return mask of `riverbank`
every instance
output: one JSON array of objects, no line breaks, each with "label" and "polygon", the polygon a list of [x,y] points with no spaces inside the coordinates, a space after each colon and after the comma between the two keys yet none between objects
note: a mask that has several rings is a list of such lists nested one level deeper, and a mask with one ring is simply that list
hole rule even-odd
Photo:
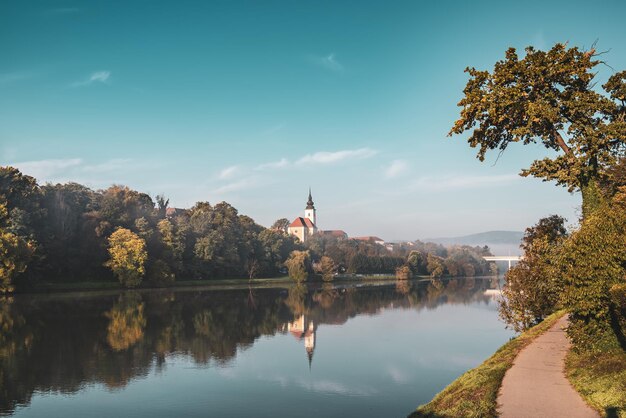
[{"label": "riverbank", "polygon": [[626,352],[616,347],[614,350],[597,353],[580,353],[572,350],[568,353],[565,363],[565,370],[569,381],[588,404],[607,417],[617,417],[626,418]]},{"label": "riverbank", "polygon": [[[285,276],[270,278],[259,278],[250,280],[245,278],[194,280],[184,280],[175,282],[171,285],[158,287],[143,285],[133,289],[138,290],[172,289],[196,287],[200,288],[213,287],[228,287],[232,286],[245,287],[252,285],[256,287],[289,287],[295,283],[293,279]],[[35,286],[23,289],[15,293],[48,293],[86,291],[119,290],[132,290],[125,287],[116,281],[82,281],[78,282],[52,283],[46,282],[39,283]],[[338,284],[365,281],[369,283],[382,282],[394,282],[398,279],[392,274],[384,274],[362,275],[356,274],[336,276],[331,283]],[[313,278],[307,281],[306,284],[319,284],[327,282]],[[418,276],[411,280],[430,280],[430,276]],[[475,279],[493,278],[480,276]],[[450,277],[442,277],[443,280],[453,279]]]},{"label": "riverbank", "polygon": [[499,390],[506,371],[512,366],[517,355],[537,337],[547,331],[565,314],[562,310],[549,316],[541,323],[508,342],[499,349],[488,359],[479,366],[463,374],[438,394],[428,403],[419,407],[408,417],[412,418],[427,417],[480,417],[497,416],[497,399]]}]

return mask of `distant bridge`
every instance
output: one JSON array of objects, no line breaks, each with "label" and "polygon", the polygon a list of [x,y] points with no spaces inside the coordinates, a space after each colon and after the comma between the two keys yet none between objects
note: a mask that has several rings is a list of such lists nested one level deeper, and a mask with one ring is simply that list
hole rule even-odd
[{"label": "distant bridge", "polygon": [[488,261],[508,261],[508,268],[510,269],[513,261],[518,262],[524,257],[518,256],[485,256],[482,258]]}]

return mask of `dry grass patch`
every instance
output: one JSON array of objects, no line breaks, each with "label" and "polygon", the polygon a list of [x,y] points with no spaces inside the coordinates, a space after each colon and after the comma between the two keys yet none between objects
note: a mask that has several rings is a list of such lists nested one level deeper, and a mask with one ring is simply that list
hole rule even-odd
[{"label": "dry grass patch", "polygon": [[626,351],[615,349],[611,351],[599,353],[578,353],[572,350],[568,354],[566,358],[566,372],[568,379],[589,405],[608,417],[619,417],[626,418]]}]

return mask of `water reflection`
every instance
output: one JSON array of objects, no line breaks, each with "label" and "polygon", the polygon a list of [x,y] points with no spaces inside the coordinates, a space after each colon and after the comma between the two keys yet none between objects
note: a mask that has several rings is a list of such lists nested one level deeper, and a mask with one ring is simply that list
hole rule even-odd
[{"label": "water reflection", "polygon": [[105,317],[109,318],[109,323],[107,327],[107,342],[114,351],[120,351],[125,350],[132,346],[143,338],[144,330],[146,324],[146,320],[144,316],[144,306],[140,294],[134,292],[130,292],[119,296],[118,300],[112,308],[105,313]]},{"label": "water reflection", "polygon": [[164,367],[170,356],[184,357],[198,365],[229,364],[244,349],[252,346],[259,337],[290,333],[296,339],[303,354],[303,359],[311,367],[315,352],[322,349],[316,339],[318,327],[324,324],[340,325],[352,318],[363,315],[375,315],[387,309],[433,309],[442,304],[488,303],[491,296],[484,293],[498,284],[487,279],[455,279],[420,282],[406,280],[382,284],[334,286],[327,283],[311,286],[295,285],[285,289],[260,289],[153,291],[98,294],[24,295],[0,299],[0,414],[11,414],[18,405],[29,405],[34,392],[72,394],[91,384],[102,384],[111,389],[121,389],[137,378],[148,375],[151,370]]},{"label": "water reflection", "polygon": [[304,342],[304,347],[306,351],[309,363],[309,368],[311,367],[315,345],[315,334],[317,327],[316,323],[312,318],[305,314],[297,315],[297,318],[287,324],[282,330],[290,332],[296,339]]}]

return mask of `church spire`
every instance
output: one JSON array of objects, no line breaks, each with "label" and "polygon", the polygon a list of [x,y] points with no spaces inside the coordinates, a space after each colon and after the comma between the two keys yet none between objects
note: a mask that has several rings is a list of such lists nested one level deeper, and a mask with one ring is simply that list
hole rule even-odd
[{"label": "church spire", "polygon": [[306,209],[315,209],[314,207],[314,203],[312,199],[311,190],[310,186],[309,189],[309,193],[308,198],[307,205]]}]

